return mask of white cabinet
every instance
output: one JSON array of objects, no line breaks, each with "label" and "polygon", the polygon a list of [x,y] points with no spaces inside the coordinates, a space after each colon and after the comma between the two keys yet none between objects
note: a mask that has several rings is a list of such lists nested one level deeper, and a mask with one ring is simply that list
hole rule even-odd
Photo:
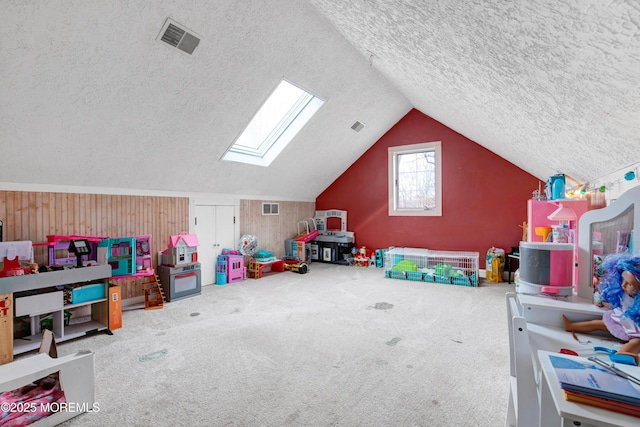
[{"label": "white cabinet", "polygon": [[[52,329],[58,342],[79,337],[91,332],[108,331],[109,311],[108,291],[112,268],[108,265],[100,265],[91,267],[77,268],[29,275],[0,278],[0,294],[13,295],[14,309],[11,317],[10,334],[4,334],[0,340],[2,351],[18,354],[39,348],[41,340],[40,320],[42,316],[52,314]],[[67,285],[92,283],[95,285],[87,287],[95,292],[96,284],[103,286],[103,292],[98,292],[98,296],[82,302],[65,304],[63,286]],[[14,317],[29,316],[31,335],[13,339],[13,325]],[[86,321],[65,326],[65,311],[73,311],[85,307],[90,316]],[[7,355],[2,355],[4,361]]]}]

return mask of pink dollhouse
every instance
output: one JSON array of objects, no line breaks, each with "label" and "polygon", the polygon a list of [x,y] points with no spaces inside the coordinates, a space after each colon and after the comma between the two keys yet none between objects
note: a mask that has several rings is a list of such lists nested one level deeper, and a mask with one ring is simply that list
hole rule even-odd
[{"label": "pink dollhouse", "polygon": [[168,265],[177,266],[177,265],[188,264],[198,262],[197,252],[197,248],[199,244],[197,236],[194,234],[179,233],[181,234],[170,236],[167,249],[168,257]]},{"label": "pink dollhouse", "polygon": [[[563,244],[572,244],[575,261],[573,264],[577,265],[578,259],[578,248],[581,243],[578,237],[580,233],[579,227],[579,223],[581,216],[589,210],[587,199],[579,199],[543,200],[536,200],[532,199],[528,200],[527,209],[528,219],[527,242],[549,242],[549,248],[556,249],[560,249]],[[568,234],[561,240],[555,241],[555,231],[562,223],[566,223],[566,227],[563,231]],[[575,267],[570,281],[576,288],[578,283],[578,268]],[[563,211],[568,211],[570,216],[563,216],[567,214]],[[558,253],[552,252],[555,256]]]}]

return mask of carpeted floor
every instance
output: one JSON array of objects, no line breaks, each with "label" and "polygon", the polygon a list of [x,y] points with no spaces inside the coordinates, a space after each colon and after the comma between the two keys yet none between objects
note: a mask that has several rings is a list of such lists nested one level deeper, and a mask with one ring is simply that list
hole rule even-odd
[{"label": "carpeted floor", "polygon": [[382,270],[314,263],[306,275],[287,272],[227,285],[205,287],[201,295],[165,304],[163,310],[132,310],[123,312],[124,327],[110,335],[100,334],[57,345],[60,356],[84,349],[95,351],[97,412],[83,414],[63,424],[69,426],[478,426],[503,426],[507,408],[509,375],[505,293],[514,289],[513,284],[481,282],[478,288],[386,279]]}]

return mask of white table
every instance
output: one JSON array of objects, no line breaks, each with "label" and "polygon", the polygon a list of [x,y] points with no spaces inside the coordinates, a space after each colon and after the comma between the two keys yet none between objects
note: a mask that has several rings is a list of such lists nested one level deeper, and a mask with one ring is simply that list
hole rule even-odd
[{"label": "white table", "polygon": [[[568,426],[580,425],[582,427],[594,426],[601,427],[638,427],[640,423],[640,418],[629,416],[623,414],[565,400],[563,392],[557,380],[548,355],[557,353],[539,350],[538,357],[542,373],[540,392],[540,415],[539,422],[541,427]],[[640,367],[616,364],[617,367],[635,376],[640,378]]]},{"label": "white table", "polygon": [[[509,427],[546,427],[563,425],[557,416],[552,418],[551,424],[546,424],[546,417],[541,424],[540,415],[555,412],[553,399],[541,400],[541,369],[538,354],[539,350],[557,353],[563,348],[573,350],[584,356],[596,355],[594,347],[599,346],[616,349],[621,345],[603,334],[599,336],[580,334],[581,342],[575,341],[570,333],[564,330],[562,314],[566,315],[572,320],[586,320],[601,317],[604,310],[599,309],[589,302],[578,298],[553,298],[506,293],[510,356],[510,391],[507,415],[505,425]],[[636,419],[635,427],[640,426],[640,419]]]}]

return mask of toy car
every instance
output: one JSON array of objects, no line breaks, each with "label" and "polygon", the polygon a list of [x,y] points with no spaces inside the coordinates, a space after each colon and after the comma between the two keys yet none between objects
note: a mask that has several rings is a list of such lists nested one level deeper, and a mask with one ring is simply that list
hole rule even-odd
[{"label": "toy car", "polygon": [[298,274],[303,274],[307,273],[309,269],[309,265],[305,262],[296,257],[297,258],[287,258],[283,259],[284,265],[285,270],[291,270],[289,271],[300,273]]}]

